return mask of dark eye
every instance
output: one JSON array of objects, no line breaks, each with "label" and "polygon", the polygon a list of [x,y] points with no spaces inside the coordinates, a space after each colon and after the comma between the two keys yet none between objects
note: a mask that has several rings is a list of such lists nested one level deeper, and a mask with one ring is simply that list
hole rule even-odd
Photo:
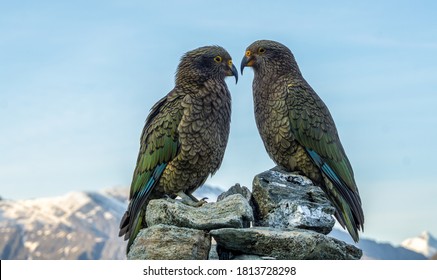
[{"label": "dark eye", "polygon": [[262,47],[260,47],[258,51],[260,54],[265,53],[265,49]]},{"label": "dark eye", "polygon": [[218,63],[222,62],[222,57],[221,56],[217,56],[213,59]]}]

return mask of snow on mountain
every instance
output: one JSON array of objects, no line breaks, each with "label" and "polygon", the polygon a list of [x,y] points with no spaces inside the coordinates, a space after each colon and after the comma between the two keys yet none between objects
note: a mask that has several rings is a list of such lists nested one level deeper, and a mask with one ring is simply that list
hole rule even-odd
[{"label": "snow on mountain", "polygon": [[363,255],[362,259],[385,260],[423,260],[427,259],[424,255],[402,247],[398,246],[394,246],[388,243],[380,243],[373,240],[364,238],[360,238],[358,244],[354,243],[349,234],[343,230],[337,229],[335,227],[329,235],[330,236],[348,243],[358,247],[363,250]]},{"label": "snow on mountain", "polygon": [[111,188],[107,188],[100,191],[100,193],[111,197],[116,199],[125,204],[129,203],[128,202],[129,194],[129,188],[127,187],[115,187]]},{"label": "snow on mountain", "polygon": [[[128,203],[129,188],[113,188],[103,190],[99,192],[72,192],[60,197],[45,198],[13,201],[9,200],[0,200],[0,259],[125,259],[126,242],[122,238],[118,237],[119,225],[122,216],[126,210]],[[209,197],[208,201],[215,201],[216,197],[223,191],[219,188],[204,186],[195,193],[196,198]]]},{"label": "snow on mountain", "polygon": [[13,201],[7,200],[0,201],[0,259],[124,259],[124,242],[118,236],[118,225],[122,214],[126,208],[126,204],[111,196],[96,192],[72,192],[60,197]]},{"label": "snow on mountain", "polygon": [[429,232],[425,231],[419,235],[419,236],[406,239],[401,244],[401,246],[405,248],[422,254],[429,258],[433,257],[437,252],[437,239],[432,236]]}]

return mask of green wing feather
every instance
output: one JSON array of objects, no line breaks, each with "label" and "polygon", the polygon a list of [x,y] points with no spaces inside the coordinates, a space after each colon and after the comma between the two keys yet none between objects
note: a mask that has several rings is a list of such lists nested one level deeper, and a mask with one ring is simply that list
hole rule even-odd
[{"label": "green wing feather", "polygon": [[308,154],[326,177],[332,182],[333,186],[326,186],[325,191],[337,209],[337,217],[340,223],[348,229],[355,241],[358,241],[358,236],[357,229],[362,228],[364,221],[364,215],[361,206],[361,202],[356,184],[354,178],[353,170],[342,146],[333,120],[327,107],[308,84],[289,84],[287,87],[287,101],[289,112],[289,118],[292,131],[296,139],[306,150]]},{"label": "green wing feather", "polygon": [[297,85],[288,85],[287,103],[289,106],[289,117],[292,131],[297,140],[306,148],[312,149],[326,161],[340,178],[344,181],[351,190],[357,191],[352,168],[348,159],[342,146],[333,120],[326,106],[320,98],[315,94],[308,94],[308,90],[313,91],[312,89]]},{"label": "green wing feather", "polygon": [[119,236],[125,235],[125,240],[129,239],[127,250],[129,251],[129,248],[142,226],[146,206],[150,195],[158,182],[168,163],[176,157],[179,151],[180,146],[177,129],[182,117],[182,112],[179,107],[179,96],[174,92],[170,92],[169,94],[157,102],[152,108],[145,125],[141,138],[141,144],[136,166],[133,176],[130,191],[130,202],[127,211],[121,220]]}]

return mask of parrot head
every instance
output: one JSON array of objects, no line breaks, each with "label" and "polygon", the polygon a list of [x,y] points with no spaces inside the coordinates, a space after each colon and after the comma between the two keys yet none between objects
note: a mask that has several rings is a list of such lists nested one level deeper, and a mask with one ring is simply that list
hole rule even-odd
[{"label": "parrot head", "polygon": [[223,48],[219,46],[204,46],[206,47],[201,47],[188,52],[182,57],[176,74],[176,82],[185,80],[185,81],[191,77],[195,78],[197,81],[202,82],[211,78],[215,78],[224,79],[228,76],[234,76],[237,84],[238,80],[238,72],[232,61],[232,59],[228,52]]},{"label": "parrot head", "polygon": [[259,40],[254,42],[246,48],[245,54],[241,62],[240,70],[242,75],[245,67],[252,67],[256,71],[263,69],[272,69],[276,68],[282,64],[286,65],[290,65],[295,60],[290,50],[284,45],[278,42],[269,40]]}]

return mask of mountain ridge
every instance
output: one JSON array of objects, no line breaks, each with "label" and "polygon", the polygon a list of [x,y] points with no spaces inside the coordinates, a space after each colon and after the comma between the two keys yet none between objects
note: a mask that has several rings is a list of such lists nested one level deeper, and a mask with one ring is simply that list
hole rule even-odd
[{"label": "mountain ridge", "polygon": [[409,238],[405,240],[401,243],[401,246],[405,248],[416,252],[424,255],[429,258],[431,258],[435,255],[437,255],[437,239],[432,236],[428,231],[424,231],[418,236]]},{"label": "mountain ridge", "polygon": [[[126,243],[118,235],[118,227],[121,217],[126,209],[128,201],[128,188],[110,188],[95,192],[70,192],[62,196],[47,198],[42,198],[23,200],[0,200],[0,259],[125,259],[125,251]],[[379,243],[370,239],[363,238],[357,245],[364,251],[363,259],[427,259],[422,253],[400,246],[393,246],[387,243]],[[209,197],[209,201],[214,201],[223,189],[206,185],[195,193],[196,198]],[[330,235],[333,237],[355,245],[347,233],[334,228]]]}]

